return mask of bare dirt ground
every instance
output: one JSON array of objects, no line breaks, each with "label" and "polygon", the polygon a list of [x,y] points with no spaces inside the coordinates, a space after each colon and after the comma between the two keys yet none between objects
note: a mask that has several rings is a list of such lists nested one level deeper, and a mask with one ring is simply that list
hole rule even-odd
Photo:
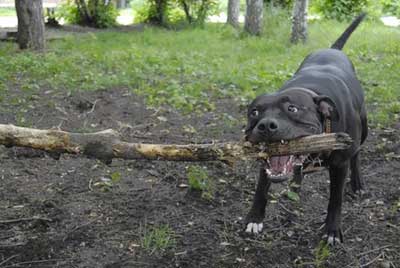
[{"label": "bare dirt ground", "polygon": [[[273,185],[273,193],[276,198],[267,208],[264,232],[258,236],[245,236],[243,220],[250,206],[255,187],[257,163],[239,163],[233,168],[220,163],[200,163],[216,183],[214,200],[206,200],[196,192],[180,186],[187,183],[187,167],[194,164],[185,162],[115,161],[109,166],[95,160],[66,155],[57,160],[44,153],[28,149],[0,147],[0,267],[102,267],[107,268],[130,267],[400,267],[400,142],[400,130],[395,128],[385,130],[371,129],[368,140],[362,152],[362,168],[370,193],[361,199],[347,194],[343,210],[343,226],[345,243],[330,249],[329,254],[325,254],[320,244],[329,191],[327,172],[314,173],[305,179],[298,203],[278,195],[287,185]],[[34,95],[17,90],[8,93],[1,105],[0,122],[40,128],[60,127],[69,131],[84,132],[113,128],[122,132],[126,140],[159,143],[179,143],[239,140],[244,121],[244,108],[230,100],[218,100],[217,111],[200,115],[183,115],[168,107],[153,109],[146,107],[142,98],[125,89],[112,89],[103,91],[70,93],[44,90]],[[166,249],[147,249],[144,242],[147,232],[160,226],[170,226],[174,243]],[[114,174],[121,174],[121,180],[108,187],[101,183]]]}]

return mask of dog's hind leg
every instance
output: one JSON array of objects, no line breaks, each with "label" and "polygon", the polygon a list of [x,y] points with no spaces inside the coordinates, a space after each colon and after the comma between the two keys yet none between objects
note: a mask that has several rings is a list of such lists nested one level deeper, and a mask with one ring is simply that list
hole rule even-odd
[{"label": "dog's hind leg", "polygon": [[[361,195],[366,191],[366,186],[363,178],[361,173],[360,162],[360,153],[361,147],[358,147],[351,157],[350,162],[350,172],[351,170],[350,182],[351,188],[353,193]],[[364,105],[361,110],[360,117],[359,125],[358,129],[361,129],[359,146],[361,146],[364,142],[368,134],[367,117]]]},{"label": "dog's hind leg", "polygon": [[362,194],[365,190],[365,183],[362,176],[360,168],[360,160],[359,151],[351,158],[350,162],[351,178],[350,182],[351,186],[353,192],[357,194]]}]

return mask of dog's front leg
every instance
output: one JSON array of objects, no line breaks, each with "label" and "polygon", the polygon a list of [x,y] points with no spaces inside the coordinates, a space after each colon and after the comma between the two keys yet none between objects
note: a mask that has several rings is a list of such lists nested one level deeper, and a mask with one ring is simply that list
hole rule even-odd
[{"label": "dog's front leg", "polygon": [[266,173],[265,169],[260,167],[260,173],[259,177],[256,191],[253,202],[252,207],[248,214],[246,218],[246,232],[251,233],[258,233],[262,231],[263,226],[262,222],[265,216],[265,208],[267,203],[268,197],[268,191],[270,187],[271,182]]},{"label": "dog's front leg", "polygon": [[295,192],[298,193],[300,192],[300,188],[303,180],[304,178],[303,171],[303,167],[301,166],[295,166],[294,169],[293,174],[293,178],[291,182],[290,183],[290,190]]},{"label": "dog's front leg", "polygon": [[327,240],[328,244],[334,245],[337,242],[343,242],[343,235],[341,229],[341,211],[343,196],[343,192],[344,188],[345,180],[349,166],[349,160],[340,165],[329,165],[330,185],[330,197],[328,207],[328,212],[326,220]]}]

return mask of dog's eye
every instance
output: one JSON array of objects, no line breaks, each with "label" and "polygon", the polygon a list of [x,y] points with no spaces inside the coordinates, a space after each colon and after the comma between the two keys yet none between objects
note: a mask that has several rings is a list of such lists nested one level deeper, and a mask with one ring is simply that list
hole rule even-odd
[{"label": "dog's eye", "polygon": [[295,113],[299,112],[298,111],[298,108],[293,105],[289,105],[288,107],[288,111]]},{"label": "dog's eye", "polygon": [[256,117],[260,114],[259,113],[257,109],[253,109],[250,114],[251,117]]}]

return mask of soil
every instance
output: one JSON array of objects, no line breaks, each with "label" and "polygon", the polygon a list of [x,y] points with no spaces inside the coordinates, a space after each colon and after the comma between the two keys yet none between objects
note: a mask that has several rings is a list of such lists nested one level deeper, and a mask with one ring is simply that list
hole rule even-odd
[{"label": "soil", "polygon": [[[110,166],[96,160],[63,154],[58,161],[46,153],[25,148],[0,148],[0,267],[102,267],[106,268],[135,267],[400,267],[400,123],[393,128],[372,129],[362,152],[362,171],[368,185],[368,193],[359,198],[346,191],[342,217],[345,243],[328,248],[321,244],[329,192],[329,180],[326,171],[306,175],[299,195],[301,201],[292,201],[284,196],[287,185],[272,185],[273,201],[268,205],[262,234],[253,237],[245,234],[243,220],[250,207],[256,184],[258,163],[240,162],[233,167],[217,162],[190,163],[182,162],[114,160]],[[216,111],[200,114],[183,114],[169,107],[152,108],[145,105],[144,99],[125,88],[115,88],[110,90],[68,93],[44,89],[34,94],[16,89],[7,93],[1,104],[0,123],[39,128],[61,128],[68,131],[89,132],[111,128],[119,130],[127,141],[154,143],[198,143],[240,140],[245,122],[245,108],[231,99],[216,100]],[[205,198],[199,192],[188,189],[187,168],[192,165],[200,165],[213,181],[213,198]],[[148,242],[148,233],[163,226],[169,226],[171,239],[165,249]],[[116,173],[120,179],[113,182]]]}]

